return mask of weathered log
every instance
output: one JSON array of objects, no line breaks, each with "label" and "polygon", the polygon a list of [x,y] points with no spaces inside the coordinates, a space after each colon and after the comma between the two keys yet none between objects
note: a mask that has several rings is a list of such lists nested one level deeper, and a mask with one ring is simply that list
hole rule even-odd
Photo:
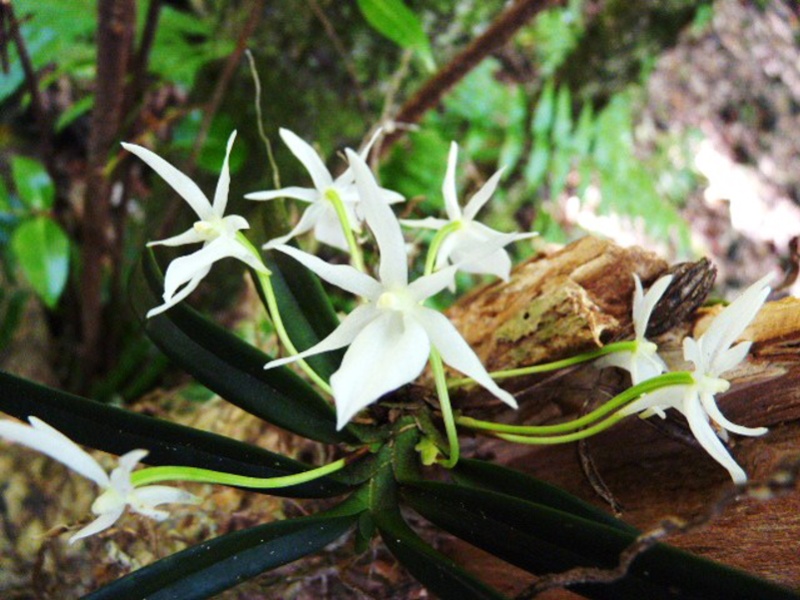
[{"label": "weathered log", "polygon": [[[683,417],[672,415],[666,423],[656,417],[646,421],[632,417],[588,441],[585,451],[621,509],[621,517],[644,530],[658,526],[664,518],[703,522],[667,539],[671,544],[788,585],[800,586],[800,498],[794,480],[800,460],[800,300],[792,298],[767,303],[741,337],[754,342],[748,360],[727,375],[732,384],[730,392],[718,396],[719,407],[732,421],[748,426],[768,426],[771,432],[759,438],[731,437],[731,452],[751,477],[751,489],[734,502],[735,489],[726,472],[693,441]],[[595,347],[629,329],[634,272],[647,284],[667,269],[664,262],[639,249],[622,249],[611,243],[586,237],[552,255],[540,257],[516,268],[509,283],[498,282],[468,296],[452,309],[450,315],[490,369],[503,369],[557,359]],[[613,369],[599,370],[590,365],[559,374],[504,382],[505,387],[514,391],[520,403],[520,411],[505,410],[495,404],[485,408],[490,398],[480,390],[470,391],[459,405],[467,411],[490,411],[498,420],[539,425],[572,418],[629,386],[627,375]],[[475,438],[475,452],[532,474],[606,508],[581,467],[581,458],[575,444],[556,446],[518,446],[483,436]],[[681,364],[680,340],[686,335],[699,336],[721,307],[699,309],[688,322],[655,339],[670,363]],[[497,581],[513,588],[513,573],[500,571]],[[474,552],[456,544],[453,550],[467,560]],[[520,587],[528,580],[516,577]]]}]

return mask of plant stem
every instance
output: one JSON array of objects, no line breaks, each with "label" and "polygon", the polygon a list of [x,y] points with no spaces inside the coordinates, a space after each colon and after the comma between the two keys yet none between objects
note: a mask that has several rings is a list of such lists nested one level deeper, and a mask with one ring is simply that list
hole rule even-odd
[{"label": "plant stem", "polygon": [[460,425],[476,430],[489,431],[495,433],[527,435],[547,435],[564,433],[577,430],[588,425],[628,404],[642,395],[664,387],[679,385],[690,385],[695,382],[691,372],[686,371],[669,373],[650,379],[635,386],[630,387],[607,402],[600,407],[578,419],[554,425],[536,426],[527,426],[511,425],[479,420],[468,417],[457,417],[456,422]]},{"label": "plant stem", "polygon": [[443,242],[450,234],[458,230],[461,226],[461,221],[455,221],[447,224],[437,231],[428,249],[424,271],[424,275],[429,275],[433,273],[435,266],[436,257]]},{"label": "plant stem", "polygon": [[439,399],[449,446],[449,457],[439,462],[444,468],[453,468],[458,462],[460,455],[460,449],[456,426],[451,404],[443,365],[441,357],[438,352],[432,348],[430,354],[430,360]]},{"label": "plant stem", "polygon": [[627,416],[617,413],[610,417],[588,428],[579,431],[564,435],[539,437],[499,433],[497,436],[507,441],[523,444],[532,445],[551,445],[572,442],[587,438],[600,432],[612,426]]},{"label": "plant stem", "polygon": [[[263,270],[255,269],[259,283],[263,291],[267,304],[269,314],[279,339],[290,355],[296,355],[300,353],[296,348],[290,338],[281,317],[274,289],[271,283],[271,272],[263,265]],[[331,395],[332,391],[328,383],[303,359],[298,359],[297,364],[320,389]],[[242,232],[237,232],[237,239],[246,247],[261,261],[260,255],[256,249],[245,236]]]},{"label": "plant stem", "polygon": [[340,470],[348,463],[344,458],[331,463],[298,474],[266,478],[262,478],[231,474],[202,468],[174,466],[164,466],[145,468],[132,474],[131,481],[135,487],[166,481],[174,481],[210,483],[244,487],[255,489],[269,489],[282,488],[306,483],[325,476]]},{"label": "plant stem", "polygon": [[331,202],[335,210],[340,223],[350,251],[351,259],[353,266],[358,270],[362,272],[366,272],[366,270],[361,249],[354,236],[350,221],[341,198],[335,190],[329,188],[325,193],[326,199]]},{"label": "plant stem", "polygon": [[[632,340],[611,343],[601,348],[561,360],[508,370],[499,371],[488,373],[493,379],[500,380],[527,375],[547,372],[560,369],[590,361],[605,355],[616,352],[635,351],[637,341]],[[463,378],[450,381],[450,387],[460,387],[474,382],[471,378]]]}]

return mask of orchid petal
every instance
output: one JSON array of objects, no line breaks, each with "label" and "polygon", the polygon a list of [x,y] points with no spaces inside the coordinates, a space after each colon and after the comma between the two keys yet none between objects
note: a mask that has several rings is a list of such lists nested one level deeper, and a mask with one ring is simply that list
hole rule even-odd
[{"label": "orchid petal", "polygon": [[731,348],[730,348],[712,358],[712,365],[709,365],[708,374],[715,376],[721,375],[729,371],[741,363],[746,357],[752,345],[752,342],[742,342]]},{"label": "orchid petal", "polygon": [[647,327],[653,310],[669,286],[673,278],[673,275],[667,275],[660,278],[649,288],[647,294],[643,294],[642,285],[638,275],[634,274],[635,285],[636,287],[634,295],[633,308],[633,321],[636,338],[640,340],[645,338]]},{"label": "orchid petal", "polygon": [[658,411],[663,418],[663,410],[667,408],[675,408],[682,411],[682,404],[685,397],[688,392],[694,386],[688,385],[676,385],[655,390],[644,395],[619,411],[622,415],[630,415],[649,410]]},{"label": "orchid petal", "polygon": [[227,144],[225,157],[223,163],[215,192],[212,208],[215,215],[222,217],[225,211],[228,199],[230,183],[229,158],[231,153],[232,147],[236,137],[237,132],[234,130],[229,137]]},{"label": "orchid petal", "polygon": [[379,317],[380,313],[373,305],[360,305],[345,317],[334,331],[315,345],[296,355],[273,360],[267,363],[264,368],[269,369],[284,365],[306,357],[338,349],[351,344],[360,333],[370,322]]},{"label": "orchid petal", "polygon": [[28,418],[30,425],[4,420],[0,422],[0,438],[19,444],[46,455],[55,460],[62,463],[70,469],[103,487],[107,487],[110,483],[108,475],[94,458],[63,434],[38,418],[32,416]]},{"label": "orchid petal", "polygon": [[771,291],[767,284],[772,276],[768,275],[750,286],[718,315],[714,319],[706,331],[701,337],[703,348],[709,358],[731,346],[755,317]]},{"label": "orchid petal", "polygon": [[122,515],[124,511],[124,504],[120,504],[118,508],[116,508],[112,511],[102,513],[93,521],[88,525],[80,530],[69,539],[68,543],[72,544],[81,539],[98,533],[112,526]]},{"label": "orchid petal", "polygon": [[191,228],[182,233],[162,240],[152,241],[147,244],[147,248],[158,245],[171,246],[171,247],[195,243],[206,242],[206,238],[199,233],[193,228]]},{"label": "orchid petal", "polygon": [[427,307],[419,306],[413,315],[422,325],[430,338],[432,344],[440,354],[446,364],[459,371],[471,378],[498,398],[512,407],[517,409],[517,403],[512,395],[499,387],[490,377],[480,360],[455,327],[444,315]]},{"label": "orchid petal", "polygon": [[442,189],[445,209],[447,216],[450,221],[457,221],[461,219],[462,215],[457,196],[456,181],[456,170],[458,150],[458,146],[455,142],[451,142],[450,150],[449,150],[447,167]]},{"label": "orchid petal", "polygon": [[159,521],[163,520],[169,516],[168,512],[160,510],[154,510],[154,507],[164,504],[198,504],[201,500],[194,495],[184,490],[168,486],[160,485],[151,485],[137,488],[128,494],[127,501],[131,509],[136,512]]},{"label": "orchid petal", "polygon": [[276,190],[247,193],[244,198],[255,201],[263,201],[282,198],[290,198],[299,200],[304,202],[311,203],[317,202],[320,198],[320,192],[315,189],[292,186]]},{"label": "orchid petal", "polygon": [[400,219],[399,221],[401,225],[411,228],[419,228],[437,230],[451,223],[448,220],[431,217],[426,218],[417,220],[413,219]]},{"label": "orchid petal", "polygon": [[418,278],[409,284],[407,289],[409,293],[416,302],[420,303],[441,291],[447,287],[453,282],[457,270],[457,266],[451,266],[428,275],[423,276]]},{"label": "orchid petal", "polygon": [[[356,413],[385,394],[415,379],[422,371],[428,359],[430,344],[425,329],[413,319],[399,311],[387,310],[368,324],[356,337],[346,352],[340,368],[330,377],[337,408],[337,429],[341,429]],[[369,368],[368,365],[382,365],[384,368]]]},{"label": "orchid petal", "polygon": [[738,425],[731,422],[722,414],[717,405],[713,394],[705,392],[700,394],[700,401],[703,408],[712,420],[716,422],[722,428],[736,434],[748,436],[759,436],[768,432],[768,429],[764,427],[752,428]]},{"label": "orchid petal", "polygon": [[[316,223],[314,229],[314,235],[317,240],[323,243],[349,253],[348,243],[343,230],[343,226],[334,208],[329,202],[325,202],[319,218]],[[348,219],[351,225],[354,223],[353,214]]]},{"label": "orchid petal", "polygon": [[500,168],[497,172],[492,175],[481,188],[477,191],[464,208],[463,213],[463,219],[466,221],[472,221],[478,213],[488,201],[494,193],[505,168]]},{"label": "orchid petal", "polygon": [[347,155],[353,170],[366,220],[376,239],[380,252],[379,278],[382,284],[387,287],[407,286],[408,282],[408,272],[406,246],[399,223],[390,207],[379,200],[379,189],[374,177],[366,163],[353,151],[348,149]]},{"label": "orchid petal", "polygon": [[281,137],[294,155],[305,167],[312,179],[315,188],[321,193],[333,183],[332,176],[313,147],[291,131],[282,127],[279,131]]},{"label": "orchid petal", "polygon": [[324,206],[316,203],[306,208],[296,226],[288,233],[273,239],[263,245],[263,249],[274,249],[281,245],[296,237],[306,233],[314,228],[324,210]]},{"label": "orchid petal", "polygon": [[214,214],[211,204],[205,195],[191,179],[172,165],[151,151],[141,146],[122,142],[122,145],[125,149],[138,157],[154,170],[169,185],[184,199],[201,219],[207,219]]},{"label": "orchid petal", "polygon": [[690,392],[684,402],[684,408],[683,412],[686,417],[693,435],[704,449],[719,463],[728,470],[734,482],[740,484],[746,482],[747,478],[746,473],[733,459],[712,428],[697,396],[696,392]]},{"label": "orchid petal", "polygon": [[231,245],[225,243],[228,239],[223,236],[210,242],[195,252],[185,256],[174,259],[168,266],[165,276],[165,285],[164,299],[172,297],[180,286],[194,278],[198,273],[203,271],[207,274],[212,264],[223,258],[233,256]]},{"label": "orchid petal", "polygon": [[284,245],[277,245],[275,249],[291,256],[326,281],[349,292],[368,299],[376,300],[383,291],[383,287],[374,279],[349,265],[332,265],[315,256],[290,246]]},{"label": "orchid petal", "polygon": [[147,318],[151,318],[160,314],[179,303],[191,294],[210,270],[210,265],[196,272],[193,276],[180,291],[168,297],[164,297],[165,303],[147,311]]}]

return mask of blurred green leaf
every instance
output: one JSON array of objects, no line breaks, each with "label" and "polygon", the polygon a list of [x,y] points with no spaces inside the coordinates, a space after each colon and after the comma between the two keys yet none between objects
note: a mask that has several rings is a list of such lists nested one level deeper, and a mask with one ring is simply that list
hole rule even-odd
[{"label": "blurred green leaf", "polygon": [[367,22],[377,31],[403,48],[413,49],[422,60],[426,68],[431,72],[435,71],[435,64],[432,53],[430,43],[419,18],[405,4],[402,0],[358,0],[358,6]]},{"label": "blurred green leaf", "polygon": [[12,179],[18,195],[20,199],[27,208],[39,211],[47,210],[52,207],[55,197],[55,187],[43,164],[36,160],[22,156],[14,156],[11,160],[11,167]]},{"label": "blurred green leaf", "polygon": [[572,130],[572,103],[570,90],[567,86],[563,85],[558,90],[555,105],[556,103],[555,114],[552,129],[552,138],[555,145],[561,147],[569,146]]},{"label": "blurred green leaf", "polygon": [[555,102],[556,88],[553,80],[550,79],[545,82],[535,110],[531,126],[532,131],[537,138],[542,135],[549,134],[555,115]]},{"label": "blurred green leaf", "polygon": [[93,94],[85,97],[75,102],[68,108],[60,114],[55,126],[56,132],[59,132],[69,125],[81,116],[89,112],[93,107],[95,98]]},{"label": "blurred green leaf", "polygon": [[26,278],[37,294],[50,309],[55,308],[66,284],[69,272],[70,240],[57,223],[45,216],[37,216],[20,224],[12,235],[11,246],[18,262]]}]

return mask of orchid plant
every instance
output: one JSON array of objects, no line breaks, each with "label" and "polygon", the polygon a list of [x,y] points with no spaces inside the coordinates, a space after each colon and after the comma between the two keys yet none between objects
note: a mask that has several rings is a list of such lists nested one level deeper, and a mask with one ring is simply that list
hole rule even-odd
[{"label": "orchid plant", "polygon": [[[275,426],[339,448],[337,460],[314,467],[242,442],[92,402],[0,373],[0,409],[15,418],[28,418],[30,424],[0,420],[0,438],[44,453],[98,484],[101,492],[91,507],[96,519],[72,537],[71,543],[98,534],[109,535],[126,508],[159,521],[170,516],[165,506],[200,502],[181,482],[207,482],[298,498],[343,498],[339,503],[315,515],[263,524],[215,538],[144,567],[86,597],[92,599],[158,597],[207,598],[250,577],[320,550],[354,529],[361,548],[377,531],[387,548],[433,593],[444,598],[503,598],[499,593],[431,547],[414,532],[403,511],[410,508],[435,525],[531,573],[540,574],[577,567],[614,565],[640,533],[599,509],[534,478],[484,461],[462,457],[459,428],[525,444],[569,443],[603,431],[629,415],[651,416],[673,407],[685,415],[701,446],[741,484],[746,478],[709,422],[738,435],[762,435],[766,429],[741,427],[724,418],[715,399],[731,385],[722,376],[747,356],[748,342],[732,346],[768,296],[766,280],[759,281],[720,314],[700,338],[684,340],[684,357],[694,364],[694,371],[671,371],[647,336],[648,319],[672,281],[668,275],[655,282],[646,294],[637,276],[633,301],[634,340],[616,342],[570,359],[491,373],[447,317],[424,303],[452,284],[457,271],[509,278],[512,259],[505,247],[536,234],[497,232],[474,220],[499,186],[502,169],[494,174],[461,210],[456,195],[457,145],[452,144],[442,191],[447,219],[402,220],[406,226],[436,229],[420,276],[412,279],[407,241],[392,207],[403,196],[381,187],[365,161],[374,137],[360,153],[347,149],[347,168],[335,179],[311,145],[284,128],[281,138],[309,172],[314,188],[288,187],[246,195],[249,200],[297,199],[310,205],[289,233],[266,242],[264,256],[246,236],[247,219],[226,212],[230,185],[229,160],[236,134],[231,134],[212,203],[186,175],[145,147],[125,143],[123,147],[146,163],[191,207],[199,219],[187,232],[149,245],[203,244],[199,250],[171,261],[163,278],[154,254],[145,255],[131,295],[148,334],[164,353],[221,397]],[[454,412],[449,393],[464,384],[477,384],[513,409],[518,401],[498,383],[507,378],[552,370],[600,358],[596,366],[627,369],[634,385],[583,417],[554,425],[527,426],[479,420]],[[741,598],[795,597],[781,587],[658,544],[613,582],[576,585],[575,591],[588,597],[637,598],[686,593]],[[268,356],[181,303],[223,257],[236,258],[251,270],[286,355]],[[330,263],[287,242],[306,233],[348,255],[351,264]],[[360,299],[340,323],[317,277]],[[79,444],[122,455],[110,476]],[[429,366],[435,392],[416,397],[404,394]],[[302,367],[304,378],[290,370],[294,362]],[[377,255],[373,271],[363,257]]]}]

